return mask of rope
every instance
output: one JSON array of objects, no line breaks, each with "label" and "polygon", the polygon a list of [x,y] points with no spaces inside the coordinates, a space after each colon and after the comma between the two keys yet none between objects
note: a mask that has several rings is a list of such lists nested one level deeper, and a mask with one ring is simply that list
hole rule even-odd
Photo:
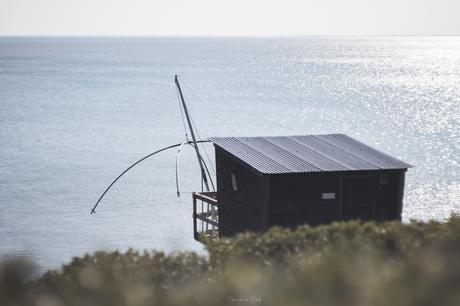
[{"label": "rope", "polygon": [[[213,166],[212,167],[212,162],[206,149],[202,144],[202,146],[203,150],[207,159],[210,164],[212,172],[213,172],[214,176],[216,175],[216,172]],[[186,84],[184,84],[197,99],[204,104],[204,102],[195,92],[192,88],[185,83]],[[191,113],[190,116],[192,123],[193,127],[194,127],[198,137],[200,140],[202,137],[200,135],[192,116],[191,117]],[[189,112],[190,114],[190,109]]]},{"label": "rope", "polygon": [[[212,161],[211,161],[207,151],[206,148],[202,145],[203,150],[208,161],[210,163],[211,169],[213,171],[214,177],[216,174],[216,172],[213,166],[212,165]],[[192,123],[196,131],[198,138],[200,139],[202,138],[199,133],[197,128],[194,122],[193,117],[190,116]]]}]

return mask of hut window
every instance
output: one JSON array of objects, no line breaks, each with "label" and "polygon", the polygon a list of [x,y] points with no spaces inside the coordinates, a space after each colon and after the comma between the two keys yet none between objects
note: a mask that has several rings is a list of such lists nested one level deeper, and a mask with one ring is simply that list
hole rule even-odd
[{"label": "hut window", "polygon": [[386,174],[381,174],[379,178],[380,184],[389,184],[389,176]]},{"label": "hut window", "polygon": [[329,200],[337,198],[334,196],[337,194],[333,193],[322,193],[322,199],[325,200]]},{"label": "hut window", "polygon": [[237,184],[236,175],[232,173],[231,173],[230,177],[231,181],[231,184],[233,191],[237,191]]}]

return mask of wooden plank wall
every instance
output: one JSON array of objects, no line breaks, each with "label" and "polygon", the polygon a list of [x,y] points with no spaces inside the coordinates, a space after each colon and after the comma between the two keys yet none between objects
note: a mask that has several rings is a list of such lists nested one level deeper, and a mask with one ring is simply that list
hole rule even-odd
[{"label": "wooden plank wall", "polygon": [[[356,180],[357,185],[361,184],[366,199],[373,198],[370,208],[361,214],[359,210],[361,206],[351,207],[353,215],[366,220],[370,219],[379,221],[390,220],[401,220],[405,170],[392,170],[312,173],[265,175],[258,172],[234,156],[216,146],[216,158],[217,184],[219,204],[219,230],[221,236],[229,236],[239,232],[248,231],[260,231],[272,226],[295,227],[302,224],[309,224],[314,226],[344,219],[342,200],[343,188],[343,178],[351,176],[355,177],[366,176],[368,180]],[[238,191],[233,190],[231,180],[232,173],[236,176]],[[335,193],[335,199],[322,199],[322,193]],[[382,176],[386,176],[388,180],[382,180]]]},{"label": "wooden plank wall", "polygon": [[[370,180],[362,180],[362,194],[369,198],[373,198],[369,208],[347,207],[349,209],[364,209],[363,213],[359,211],[349,212],[357,218],[380,221],[389,220],[400,220],[403,196],[405,170],[383,170],[378,171],[341,172],[325,173],[288,174],[272,176],[271,183],[269,225],[292,227],[306,223],[312,225],[317,225],[345,219],[348,215],[343,213],[342,196],[344,192],[342,184],[344,177],[370,177]],[[335,199],[322,199],[322,193],[335,193]],[[381,175],[386,175],[388,179],[387,183],[381,184]]]},{"label": "wooden plank wall", "polygon": [[[339,218],[340,214],[339,197],[339,181],[335,178],[329,175],[317,174],[296,174],[276,175],[272,176],[270,204],[269,225],[274,226],[294,227],[306,223],[314,225],[330,222]],[[324,193],[336,193],[336,199],[322,200],[322,193]]]},{"label": "wooden plank wall", "polygon": [[[219,230],[221,236],[228,236],[238,232],[247,231],[260,231],[263,227],[262,218],[264,198],[264,187],[263,176],[228,153],[216,147],[216,164],[219,207]],[[236,177],[237,187],[237,191],[233,191],[231,180],[232,172]]]}]

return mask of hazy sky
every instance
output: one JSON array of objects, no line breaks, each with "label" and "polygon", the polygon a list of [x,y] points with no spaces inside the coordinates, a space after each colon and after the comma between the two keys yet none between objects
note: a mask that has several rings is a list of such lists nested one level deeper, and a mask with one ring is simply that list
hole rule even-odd
[{"label": "hazy sky", "polygon": [[292,0],[133,0],[129,1],[117,0],[0,0],[0,35],[300,35],[323,34],[392,34],[445,35],[460,34],[460,0]]}]

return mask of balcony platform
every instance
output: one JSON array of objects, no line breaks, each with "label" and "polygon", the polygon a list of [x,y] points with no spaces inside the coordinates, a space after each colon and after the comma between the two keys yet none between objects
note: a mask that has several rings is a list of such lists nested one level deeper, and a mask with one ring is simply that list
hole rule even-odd
[{"label": "balcony platform", "polygon": [[201,242],[212,240],[211,241],[218,239],[219,235],[218,208],[217,192],[192,192],[193,202],[193,224],[194,240]]}]

